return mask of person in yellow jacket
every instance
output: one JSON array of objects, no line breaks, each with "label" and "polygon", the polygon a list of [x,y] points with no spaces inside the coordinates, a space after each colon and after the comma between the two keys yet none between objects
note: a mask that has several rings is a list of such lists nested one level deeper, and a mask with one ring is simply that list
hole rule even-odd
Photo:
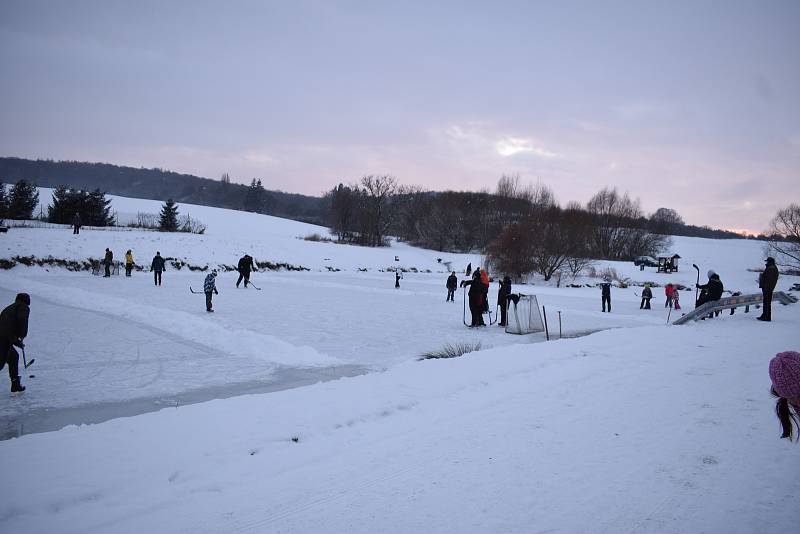
[{"label": "person in yellow jacket", "polygon": [[134,264],[134,260],[131,249],[128,249],[125,255],[125,264],[126,276],[130,278]]}]

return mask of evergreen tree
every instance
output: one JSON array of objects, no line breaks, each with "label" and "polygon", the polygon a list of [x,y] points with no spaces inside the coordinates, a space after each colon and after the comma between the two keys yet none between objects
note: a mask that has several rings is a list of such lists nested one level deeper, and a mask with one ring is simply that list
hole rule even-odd
[{"label": "evergreen tree", "polygon": [[8,199],[5,184],[2,182],[0,182],[0,221],[6,217],[8,208]]},{"label": "evergreen tree", "polygon": [[262,185],[261,180],[253,179],[249,187],[244,200],[244,207],[245,211],[260,213],[264,212],[266,205],[266,192]]},{"label": "evergreen tree", "polygon": [[173,232],[178,230],[178,206],[172,199],[168,199],[162,207],[159,222],[159,230]]},{"label": "evergreen tree", "polygon": [[[114,222],[114,217],[111,213],[111,200],[105,198],[105,193],[96,189],[89,193],[85,193],[85,198],[86,224],[93,226],[111,226]],[[83,216],[83,211],[80,211],[82,218]]]},{"label": "evergreen tree", "polygon": [[7,217],[11,219],[32,219],[34,210],[38,204],[39,196],[38,191],[34,185],[29,183],[25,180],[20,180],[11,188],[8,202]]}]

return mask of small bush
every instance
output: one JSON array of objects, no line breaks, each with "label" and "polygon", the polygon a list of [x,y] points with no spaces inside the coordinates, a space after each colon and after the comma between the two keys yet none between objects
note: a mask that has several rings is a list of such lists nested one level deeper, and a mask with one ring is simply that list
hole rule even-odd
[{"label": "small bush", "polygon": [[447,344],[439,350],[426,352],[420,356],[419,360],[432,359],[452,358],[459,357],[471,352],[478,351],[481,349],[481,342],[473,343],[461,342],[463,343]]},{"label": "small bush", "polygon": [[304,236],[302,239],[306,241],[319,242],[332,242],[331,238],[325,237],[321,235],[318,233],[312,233],[312,234]]}]

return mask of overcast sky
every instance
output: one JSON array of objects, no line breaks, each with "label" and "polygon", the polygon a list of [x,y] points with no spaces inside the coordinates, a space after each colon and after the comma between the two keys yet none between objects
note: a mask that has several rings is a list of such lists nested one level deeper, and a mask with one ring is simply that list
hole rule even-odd
[{"label": "overcast sky", "polygon": [[159,167],[218,179],[224,171],[243,183],[259,177],[267,188],[318,195],[340,182],[351,183],[366,174],[392,174],[400,183],[440,190],[493,189],[502,174],[519,174],[523,182],[539,181],[551,187],[562,204],[572,199],[584,203],[601,187],[614,186],[640,199],[647,214],[660,207],[673,207],[691,224],[762,231],[776,210],[800,199],[800,1],[579,2],[299,1],[268,2],[0,1],[0,155],[104,162],[141,167]]}]

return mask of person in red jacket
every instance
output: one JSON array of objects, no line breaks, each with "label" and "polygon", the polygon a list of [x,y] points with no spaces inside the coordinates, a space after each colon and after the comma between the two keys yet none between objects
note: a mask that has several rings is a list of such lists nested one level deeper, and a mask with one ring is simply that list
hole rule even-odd
[{"label": "person in red jacket", "polygon": [[672,283],[668,283],[665,287],[665,297],[666,295],[665,307],[673,308],[673,300],[675,292],[675,289]]}]

